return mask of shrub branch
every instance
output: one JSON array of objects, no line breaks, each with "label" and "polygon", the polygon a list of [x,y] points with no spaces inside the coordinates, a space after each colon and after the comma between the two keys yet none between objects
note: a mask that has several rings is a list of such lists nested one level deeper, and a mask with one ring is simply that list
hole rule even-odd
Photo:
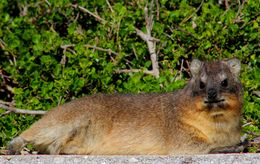
[{"label": "shrub branch", "polygon": [[154,75],[154,72],[152,71],[147,70],[135,69],[124,69],[120,70],[116,70],[116,73],[134,73],[143,72],[141,73],[147,74]]},{"label": "shrub branch", "polygon": [[89,48],[90,48],[101,51],[106,52],[108,52],[110,54],[119,55],[119,53],[115,52],[110,49],[106,49],[99,47],[91,45],[85,44],[84,47]]},{"label": "shrub branch", "polygon": [[108,6],[112,13],[114,13],[114,11],[109,1],[110,0],[106,0],[106,2]]},{"label": "shrub branch", "polygon": [[[106,49],[101,47],[93,46],[94,45],[85,44],[84,47],[94,49],[100,51],[106,52],[110,54],[117,55],[118,55],[120,54],[110,49]],[[72,47],[76,47],[75,46],[74,44],[69,44],[67,45],[62,45],[60,46],[65,52],[68,48]]]},{"label": "shrub branch", "polygon": [[[159,78],[159,67],[156,50],[156,42],[159,42],[160,40],[153,37],[152,37],[153,21],[153,13],[152,15],[153,9],[153,2],[154,4],[153,0],[150,4],[150,8],[148,10],[147,4],[144,9],[146,28],[146,33],[145,33],[137,28],[135,28],[136,34],[143,40],[147,43],[149,53],[152,64],[152,70],[133,69],[131,69],[117,70],[116,73],[126,73],[139,72],[143,72],[143,73],[152,75],[157,78]],[[149,11],[150,9],[150,13]]]},{"label": "shrub branch", "polygon": [[157,58],[156,47],[156,42],[160,41],[160,40],[153,37],[152,36],[151,34],[153,26],[153,16],[152,12],[153,6],[153,0],[150,5],[151,5],[150,10],[150,15],[147,6],[145,6],[144,10],[146,26],[146,33],[145,33],[140,30],[136,28],[135,28],[137,35],[143,39],[147,44],[150,55],[150,56],[152,63],[152,69],[151,71],[154,77],[159,78],[159,66]]},{"label": "shrub branch", "polygon": [[46,111],[38,110],[29,110],[16,108],[11,106],[12,104],[9,102],[5,102],[0,100],[0,108],[4,109],[5,110],[7,111],[4,114],[14,113],[21,114],[39,115],[43,115],[47,112]]},{"label": "shrub branch", "polygon": [[96,18],[99,22],[104,23],[104,24],[108,22],[102,18],[96,14],[95,14],[91,12],[85,8],[76,4],[74,5],[72,5],[72,7],[77,8],[81,11],[85,13],[87,13],[92,16]]}]

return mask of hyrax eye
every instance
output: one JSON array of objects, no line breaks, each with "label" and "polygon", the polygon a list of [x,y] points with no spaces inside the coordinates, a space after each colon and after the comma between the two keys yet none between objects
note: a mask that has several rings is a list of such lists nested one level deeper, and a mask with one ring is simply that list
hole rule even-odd
[{"label": "hyrax eye", "polygon": [[201,81],[200,82],[200,87],[199,85],[200,89],[204,89],[205,87],[205,83]]},{"label": "hyrax eye", "polygon": [[223,79],[225,80],[221,81],[221,86],[223,87],[227,87],[228,85],[228,80],[227,79]]}]

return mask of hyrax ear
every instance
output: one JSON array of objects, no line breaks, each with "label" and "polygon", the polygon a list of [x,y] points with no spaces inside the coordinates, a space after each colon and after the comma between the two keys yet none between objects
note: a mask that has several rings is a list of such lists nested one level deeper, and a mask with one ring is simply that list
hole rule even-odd
[{"label": "hyrax ear", "polygon": [[231,71],[235,76],[239,76],[241,68],[241,64],[239,60],[235,58],[233,59],[231,59],[224,62],[227,64]]},{"label": "hyrax ear", "polygon": [[193,77],[199,74],[202,64],[202,62],[201,61],[197,59],[193,59],[190,66],[190,70]]}]

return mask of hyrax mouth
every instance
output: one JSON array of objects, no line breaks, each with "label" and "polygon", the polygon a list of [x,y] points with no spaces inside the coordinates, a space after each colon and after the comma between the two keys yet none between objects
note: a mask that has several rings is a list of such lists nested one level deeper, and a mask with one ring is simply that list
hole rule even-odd
[{"label": "hyrax mouth", "polygon": [[219,99],[217,100],[205,100],[204,103],[209,104],[216,104],[226,101],[223,99]]},{"label": "hyrax mouth", "polygon": [[205,100],[204,102],[207,107],[211,110],[212,109],[223,109],[225,106],[225,99],[217,99],[215,100]]}]

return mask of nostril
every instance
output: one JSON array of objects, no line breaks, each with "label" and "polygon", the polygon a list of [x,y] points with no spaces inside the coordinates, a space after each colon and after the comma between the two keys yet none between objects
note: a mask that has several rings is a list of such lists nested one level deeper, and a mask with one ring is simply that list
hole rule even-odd
[{"label": "nostril", "polygon": [[217,90],[213,88],[210,88],[208,91],[208,98],[209,100],[213,100],[217,98]]}]

